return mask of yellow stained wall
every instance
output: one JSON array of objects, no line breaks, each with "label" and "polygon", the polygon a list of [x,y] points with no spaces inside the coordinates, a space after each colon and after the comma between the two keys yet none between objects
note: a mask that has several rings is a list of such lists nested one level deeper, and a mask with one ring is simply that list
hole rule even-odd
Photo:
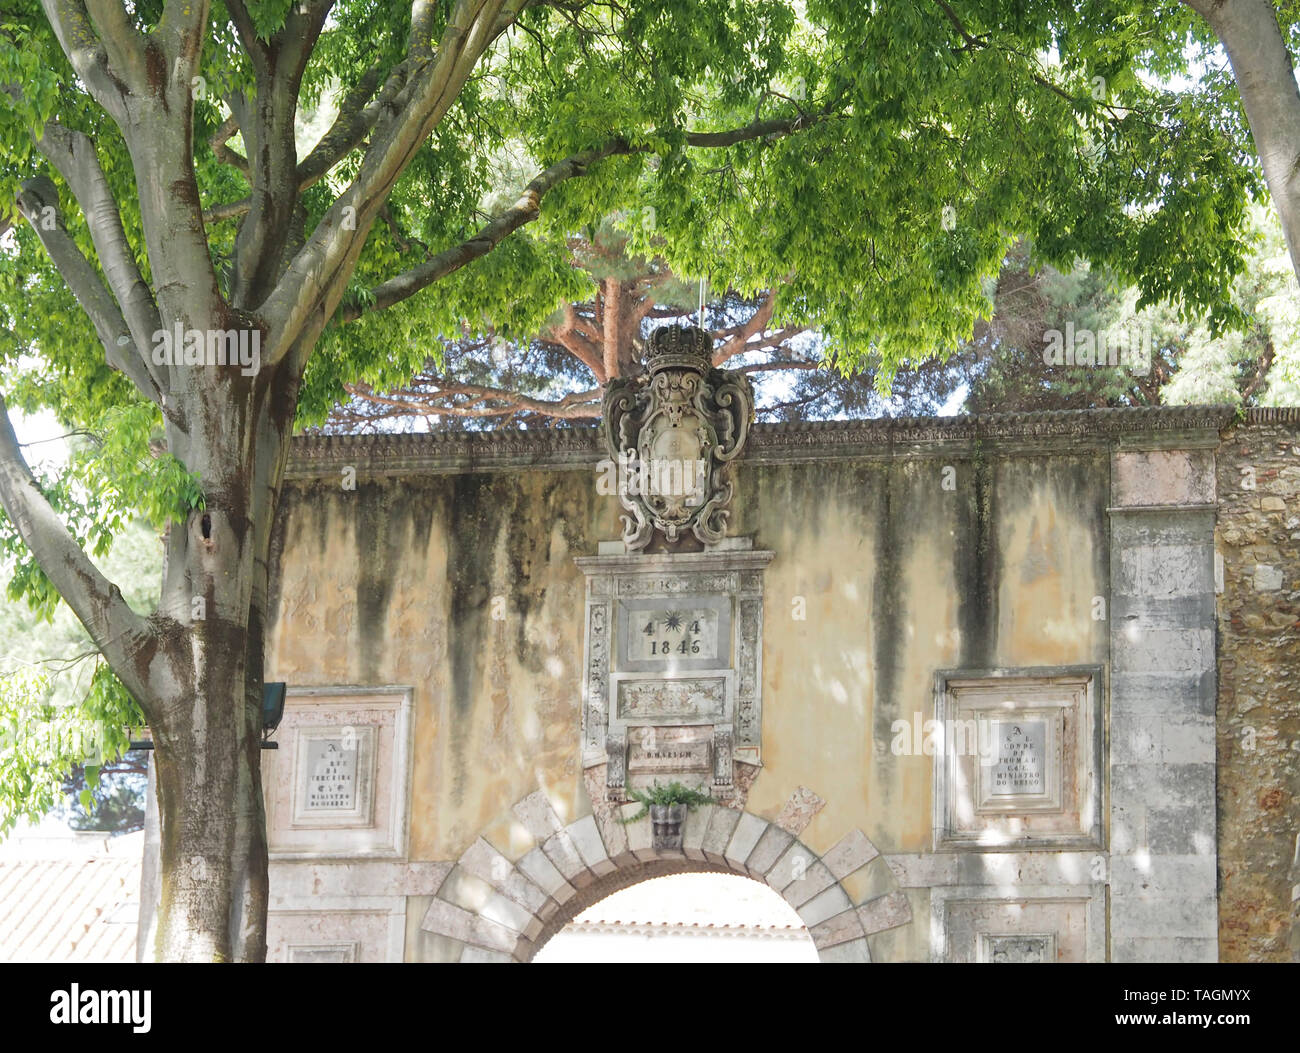
[{"label": "yellow stained wall", "polygon": [[[886,853],[928,851],[931,837],[931,757],[893,755],[893,721],[931,718],[935,670],[1105,663],[1109,623],[1093,618],[1094,598],[1108,596],[1108,454],[1097,449],[1053,455],[955,446],[945,456],[739,465],[732,531],[777,554],[766,572],[763,656],[763,770],[749,794],[748,810],[773,819],[796,786],[806,785],[828,801],[802,838],[819,852],[856,826]],[[597,495],[595,471],[541,469],[360,479],[355,490],[342,490],[334,479],[295,483],[286,488],[268,676],[298,686],[411,684],[415,703],[410,858],[453,861],[481,834],[513,857],[531,845],[509,813],[511,804],[543,786],[566,822],[590,812],[579,762],[579,713],[585,578],[572,561],[619,535],[617,498]],[[868,868],[852,879],[865,888],[875,879]]]}]

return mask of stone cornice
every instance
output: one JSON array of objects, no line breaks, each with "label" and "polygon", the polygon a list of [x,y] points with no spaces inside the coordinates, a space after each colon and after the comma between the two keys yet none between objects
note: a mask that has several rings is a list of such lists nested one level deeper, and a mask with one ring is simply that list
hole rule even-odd
[{"label": "stone cornice", "polygon": [[[1199,436],[1202,442],[1233,424],[1236,412],[1229,406],[1181,407],[1124,408],[945,417],[922,417],[755,425],[741,462],[757,463],[841,457],[848,455],[889,456],[914,452],[930,445],[990,441],[1055,445],[1065,439],[1094,445],[1117,441],[1122,436]],[[400,434],[301,436],[293,440],[287,478],[304,479],[333,475],[350,466],[365,475],[438,474],[542,467],[554,469],[590,468],[604,456],[598,429],[590,427],[529,430]],[[1249,410],[1248,423],[1300,423],[1300,408]]]}]

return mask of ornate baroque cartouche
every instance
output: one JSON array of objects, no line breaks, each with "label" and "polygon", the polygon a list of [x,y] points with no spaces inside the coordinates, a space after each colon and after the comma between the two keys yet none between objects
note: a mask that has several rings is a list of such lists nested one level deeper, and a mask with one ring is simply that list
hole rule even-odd
[{"label": "ornate baroque cartouche", "polygon": [[715,543],[724,536],[732,491],[729,466],[743,448],[753,415],[753,390],[745,374],[713,368],[710,334],[698,328],[669,326],[657,329],[650,335],[646,369],[638,377],[611,380],[604,395],[602,429],[608,451],[619,466],[619,497],[628,514],[622,517],[625,544],[631,552],[645,548],[657,529],[673,544],[688,531],[705,543]]}]

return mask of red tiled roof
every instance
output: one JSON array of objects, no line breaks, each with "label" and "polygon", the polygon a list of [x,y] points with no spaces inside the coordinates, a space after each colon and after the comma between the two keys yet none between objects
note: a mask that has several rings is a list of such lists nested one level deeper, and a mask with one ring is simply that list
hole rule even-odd
[{"label": "red tiled roof", "polygon": [[19,838],[0,847],[0,962],[134,962],[143,846],[143,832],[112,838],[80,835],[47,842],[44,838]]}]

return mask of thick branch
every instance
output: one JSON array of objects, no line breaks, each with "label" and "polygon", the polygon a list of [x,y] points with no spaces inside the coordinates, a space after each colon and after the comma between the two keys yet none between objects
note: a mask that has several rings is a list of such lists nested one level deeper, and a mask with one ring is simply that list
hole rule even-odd
[{"label": "thick branch", "polygon": [[146,81],[145,38],[135,26],[120,0],[86,0],[86,8],[97,29],[110,64],[116,74],[135,90]]},{"label": "thick branch", "polygon": [[[585,175],[591,166],[609,157],[649,151],[649,145],[634,146],[622,138],[615,138],[601,147],[581,152],[554,164],[536,176],[513,205],[495,217],[470,239],[431,257],[423,263],[376,287],[373,291],[373,302],[363,309],[358,303],[344,306],[343,321],[354,321],[366,310],[382,310],[408,297],[489,252],[507,236],[538,217],[542,199],[548,191],[564,181]],[[755,139],[792,134],[828,116],[824,112],[820,115],[758,121],[740,128],[718,132],[690,133],[685,136],[688,145],[703,148],[720,148]]]},{"label": "thick branch", "polygon": [[[41,568],[87,630],[95,644],[142,706],[148,707],[151,694],[147,689],[146,674],[137,668],[135,657],[151,636],[147,622],[126,604],[117,586],[108,581],[78,545],[39,488],[20,452],[3,397],[0,395],[0,503]],[[157,715],[145,711],[151,721]]]},{"label": "thick branch", "polygon": [[50,122],[37,146],[67,182],[82,209],[102,268],[134,342],[134,349],[157,389],[167,387],[163,374],[153,365],[150,353],[154,335],[161,327],[160,315],[151,290],[144,280],[123,227],[117,203],[98,160],[94,145],[86,135]]},{"label": "thick branch", "polygon": [[[418,416],[441,415],[478,418],[507,416],[515,413],[532,412],[559,419],[592,419],[600,417],[600,388],[569,394],[558,400],[538,399],[518,391],[468,384],[434,378],[437,387],[435,391],[399,392],[382,396],[365,384],[345,385],[345,389],[356,398],[369,404],[387,407],[391,411],[384,416]],[[469,402],[438,405],[434,400],[469,395]],[[484,402],[506,403],[502,405],[483,406]]]},{"label": "thick branch", "polygon": [[1272,0],[1183,0],[1205,19],[1222,43],[1228,55],[1268,187],[1280,217],[1293,267],[1300,275],[1300,90],[1297,86],[1293,64]]},{"label": "thick branch", "polygon": [[[492,41],[492,32],[505,5],[499,0],[463,0],[456,5],[434,60],[416,71],[398,98],[406,100],[390,119],[381,117],[355,180],[336,201],[291,264],[266,303],[265,313],[274,336],[263,360],[274,367],[296,346],[303,347],[298,335],[322,330],[338,305],[376,215],[395,183],[430,133],[457,98],[474,67]],[[521,0],[512,0],[511,10],[517,10]]]},{"label": "thick branch", "polygon": [[567,302],[564,306],[564,323],[549,334],[553,341],[559,344],[591,370],[601,384],[607,383],[608,378],[605,374],[597,346],[579,327],[579,317],[573,304]]},{"label": "thick branch", "polygon": [[[406,83],[407,67],[405,63],[395,69],[373,100],[366,103],[377,81],[378,66],[368,71],[346,97],[332,126],[297,167],[297,188],[300,192],[314,185],[350,153],[362,144],[382,114],[389,111],[396,97]],[[252,206],[252,197],[210,206],[204,213],[205,222],[212,223],[246,214]]]},{"label": "thick branch", "polygon": [[733,357],[744,352],[749,340],[764,329],[771,318],[775,307],[777,288],[773,287],[750,318],[731,338],[726,341],[714,352],[713,361],[715,366],[720,366]]},{"label": "thick branch", "polygon": [[209,144],[218,160],[235,168],[243,174],[248,175],[248,163],[247,159],[230,148],[227,143],[240,129],[237,117],[233,113],[222,124],[210,139]]},{"label": "thick branch", "polygon": [[126,118],[126,98],[131,89],[116,71],[110,69],[108,52],[99,38],[83,3],[78,0],[41,0],[42,7],[61,47],[79,77],[95,99],[120,125]]},{"label": "thick branch", "polygon": [[1273,341],[1269,340],[1259,358],[1255,375],[1242,393],[1241,397],[1243,405],[1249,403],[1262,386],[1274,362],[1275,352]]},{"label": "thick branch", "polygon": [[[299,193],[294,128],[294,116],[302,78],[310,52],[321,31],[332,0],[305,1],[291,5],[283,27],[259,52],[255,61],[256,93],[239,115],[247,152],[251,207],[237,234],[229,296],[235,307],[256,308],[273,287],[285,262],[278,248],[287,242]],[[246,47],[253,48],[257,42],[240,3],[232,2],[232,12]]]},{"label": "thick branch", "polygon": [[17,199],[18,205],[70,289],[93,323],[105,351],[108,364],[127,375],[145,396],[161,405],[162,393],[144,363],[143,357],[135,353],[133,338],[116,302],[66,229],[58,204],[57,190],[46,176],[24,182]]}]

